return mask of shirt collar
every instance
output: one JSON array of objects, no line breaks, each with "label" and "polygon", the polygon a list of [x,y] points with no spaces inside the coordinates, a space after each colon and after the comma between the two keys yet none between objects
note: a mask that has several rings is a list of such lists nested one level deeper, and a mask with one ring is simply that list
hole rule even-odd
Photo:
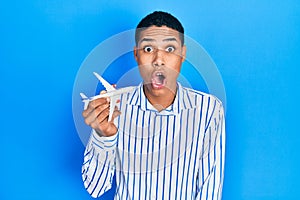
[{"label": "shirt collar", "polygon": [[139,106],[141,110],[146,111],[151,111],[155,112],[160,115],[180,114],[179,113],[184,109],[186,109],[190,106],[185,106],[187,105],[184,101],[184,89],[181,85],[181,84],[177,82],[177,89],[175,98],[173,103],[169,107],[165,109],[160,112],[157,111],[148,100],[145,95],[143,89],[143,83],[140,83],[138,87],[129,95],[128,101],[128,105]]}]

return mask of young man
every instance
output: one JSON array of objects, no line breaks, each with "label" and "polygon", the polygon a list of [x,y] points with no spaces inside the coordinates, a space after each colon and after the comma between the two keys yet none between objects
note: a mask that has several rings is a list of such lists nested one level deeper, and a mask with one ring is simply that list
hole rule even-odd
[{"label": "young man", "polygon": [[109,108],[109,101],[105,98],[92,101],[83,113],[86,123],[93,128],[92,134],[85,152],[82,173],[84,184],[88,192],[94,197],[98,197],[111,188],[113,178],[115,174],[117,187],[116,188],[115,199],[181,199],[221,199],[224,170],[225,136],[225,124],[222,103],[214,96],[183,87],[176,81],[186,54],[186,47],[184,43],[184,30],[180,22],[173,16],[164,12],[154,12],[145,17],[138,25],[136,31],[136,45],[134,53],[143,81],[133,92],[120,96],[119,110],[115,110],[112,121],[108,122]]}]

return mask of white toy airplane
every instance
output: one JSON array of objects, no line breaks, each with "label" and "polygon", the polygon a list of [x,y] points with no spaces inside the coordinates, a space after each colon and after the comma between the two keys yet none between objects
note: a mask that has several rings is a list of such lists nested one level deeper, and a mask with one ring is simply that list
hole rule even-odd
[{"label": "white toy airplane", "polygon": [[100,98],[110,97],[110,102],[109,117],[108,121],[111,121],[114,109],[118,99],[117,96],[118,95],[132,91],[136,87],[131,87],[133,86],[117,89],[116,89],[99,75],[95,72],[93,72],[94,74],[97,78],[102,84],[105,88],[107,92],[107,93],[102,94],[98,95],[88,98],[84,93],[80,93],[81,98],[84,103],[84,110],[86,109],[90,101]]}]

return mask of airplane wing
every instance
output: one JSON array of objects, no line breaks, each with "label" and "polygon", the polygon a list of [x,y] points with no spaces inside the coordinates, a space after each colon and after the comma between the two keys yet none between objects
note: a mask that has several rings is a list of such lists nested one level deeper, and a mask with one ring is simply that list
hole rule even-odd
[{"label": "airplane wing", "polygon": [[115,88],[104,79],[98,74],[95,72],[93,72],[94,74],[97,78],[102,84],[105,88],[107,92],[109,92],[115,90]]},{"label": "airplane wing", "polygon": [[105,88],[107,92],[107,93],[97,95],[89,98],[85,95],[82,93],[80,93],[81,98],[84,103],[84,109],[86,109],[90,101],[100,98],[108,97],[110,98],[110,102],[109,117],[108,121],[111,121],[112,119],[113,114],[114,110],[116,104],[120,94],[132,91],[136,87],[129,86],[131,87],[122,88],[117,90],[110,84],[98,74],[95,72],[93,72],[94,74],[97,78],[102,84]]},{"label": "airplane wing", "polygon": [[[105,88],[107,92],[110,92],[116,90],[114,87],[98,74],[95,71],[94,74],[97,78],[102,84]],[[109,116],[108,121],[111,121],[112,119],[113,114],[116,103],[117,101],[117,97],[119,97],[114,95],[110,97],[110,101]]]}]

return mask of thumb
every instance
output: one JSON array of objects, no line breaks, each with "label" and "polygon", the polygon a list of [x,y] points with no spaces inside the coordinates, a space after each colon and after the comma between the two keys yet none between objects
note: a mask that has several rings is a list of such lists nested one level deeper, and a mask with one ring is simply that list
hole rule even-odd
[{"label": "thumb", "polygon": [[[104,94],[108,92],[104,90],[103,89],[100,93],[100,94]],[[110,98],[108,97],[106,99],[108,103],[110,100]]]},{"label": "thumb", "polygon": [[106,92],[107,91],[104,90],[100,91],[100,94],[105,94]]}]

